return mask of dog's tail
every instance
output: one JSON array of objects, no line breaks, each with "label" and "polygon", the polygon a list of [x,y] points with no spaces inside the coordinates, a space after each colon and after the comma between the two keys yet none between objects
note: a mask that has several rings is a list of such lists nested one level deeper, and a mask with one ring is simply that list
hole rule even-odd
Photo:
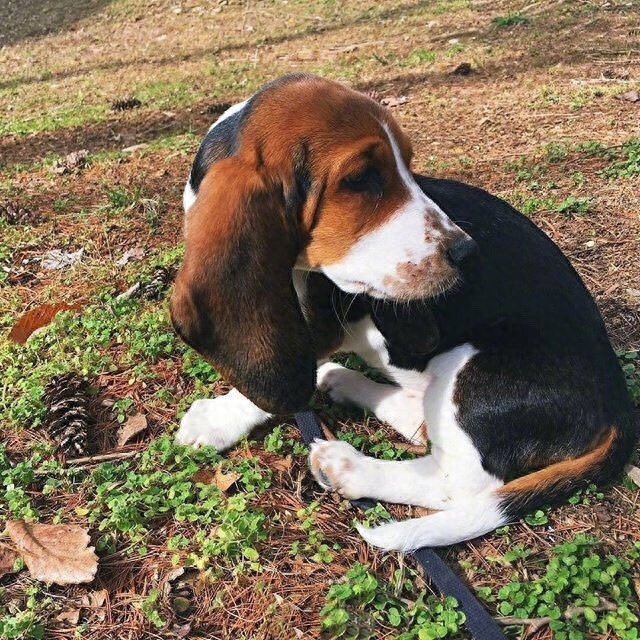
[{"label": "dog's tail", "polygon": [[619,473],[632,450],[634,435],[630,424],[628,429],[608,428],[588,451],[578,457],[558,462],[519,478],[515,479],[496,489],[489,490],[463,502],[458,502],[452,508],[419,518],[385,524],[375,528],[358,527],[359,532],[370,543],[388,550],[410,551],[425,546],[444,546],[464,541],[486,533],[515,520],[541,506],[566,500],[578,489],[593,483],[600,484],[609,481]]}]

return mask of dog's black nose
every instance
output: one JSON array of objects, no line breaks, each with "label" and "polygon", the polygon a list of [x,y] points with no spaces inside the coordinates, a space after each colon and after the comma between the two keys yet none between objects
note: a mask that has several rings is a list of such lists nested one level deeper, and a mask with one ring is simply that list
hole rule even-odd
[{"label": "dog's black nose", "polygon": [[461,267],[466,265],[472,260],[476,258],[478,254],[478,246],[476,242],[467,236],[456,240],[449,246],[446,253],[447,257],[451,264],[457,267]]}]

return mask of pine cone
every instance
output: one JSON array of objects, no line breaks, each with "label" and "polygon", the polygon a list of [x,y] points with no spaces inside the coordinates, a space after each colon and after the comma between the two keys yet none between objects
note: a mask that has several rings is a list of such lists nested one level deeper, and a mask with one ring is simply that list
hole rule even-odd
[{"label": "pine cone", "polygon": [[138,99],[134,97],[127,97],[125,98],[116,100],[110,104],[112,110],[118,111],[122,111],[134,109],[142,106],[142,102]]},{"label": "pine cone", "polygon": [[87,452],[88,427],[91,420],[88,408],[88,397],[86,391],[86,382],[74,373],[68,373],[53,377],[45,388],[44,396],[46,411],[44,425],[48,430],[51,436],[57,443],[60,450],[69,457],[82,456]]},{"label": "pine cone", "polygon": [[8,202],[1,206],[0,207],[0,216],[4,218],[10,225],[26,224],[36,221],[36,217],[33,212],[27,209],[20,207],[18,203],[14,202]]},{"label": "pine cone", "polygon": [[159,267],[154,272],[149,281],[141,283],[140,287],[137,292],[137,296],[149,300],[157,300],[161,298],[164,291],[168,288],[175,277],[176,273],[175,268],[171,267]]},{"label": "pine cone", "polygon": [[207,114],[216,115],[221,115],[231,107],[233,103],[225,102],[218,103],[214,103],[207,106],[205,110]]}]

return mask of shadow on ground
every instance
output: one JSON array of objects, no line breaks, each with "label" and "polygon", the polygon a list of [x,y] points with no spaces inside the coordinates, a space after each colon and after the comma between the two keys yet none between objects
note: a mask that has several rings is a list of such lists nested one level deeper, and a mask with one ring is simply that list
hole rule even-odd
[{"label": "shadow on ground", "polygon": [[112,0],[84,0],[80,3],[76,0],[1,0],[0,5],[0,46],[10,45],[26,38],[43,36],[52,33],[67,30],[80,20],[108,5]]}]

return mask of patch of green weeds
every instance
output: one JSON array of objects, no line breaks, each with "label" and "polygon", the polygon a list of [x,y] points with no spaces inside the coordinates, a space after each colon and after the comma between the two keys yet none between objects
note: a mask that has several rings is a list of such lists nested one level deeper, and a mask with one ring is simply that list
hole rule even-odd
[{"label": "patch of green weeds", "polygon": [[374,506],[365,510],[362,519],[357,521],[367,527],[373,527],[390,520],[391,519],[391,515],[382,504],[378,503]]},{"label": "patch of green weeds", "polygon": [[[640,557],[640,542],[636,544],[618,557],[607,553],[595,539],[580,534],[570,541],[558,545],[551,550],[549,559],[538,558],[539,575],[532,576],[534,561],[527,562],[527,578],[522,580],[517,573],[497,593],[497,610],[502,615],[525,619],[545,616],[550,619],[549,626],[556,640],[581,640],[594,633],[614,633],[623,640],[637,639],[637,607],[634,603],[633,589],[630,571],[631,564]],[[522,558],[532,556],[523,549],[517,554]]]},{"label": "patch of green weeds", "polygon": [[393,585],[379,582],[364,564],[356,563],[345,575],[341,581],[332,585],[326,595],[326,604],[320,613],[323,636],[329,639],[362,640],[381,637],[382,631],[392,626],[396,640],[425,640],[457,636],[465,619],[465,615],[457,609],[457,602],[451,597],[441,600],[432,595],[427,596],[423,591],[416,598],[415,579],[418,575],[406,568],[395,572]]},{"label": "patch of green weeds", "polygon": [[592,88],[590,89],[581,89],[573,93],[569,105],[572,110],[578,110],[589,104],[594,100],[604,95],[604,91],[599,88]]},{"label": "patch of green weeds", "polygon": [[539,165],[530,165],[526,157],[522,156],[517,161],[509,161],[505,163],[505,170],[514,174],[518,182],[530,181],[540,176],[542,170]]},{"label": "patch of green weeds", "polygon": [[336,432],[336,436],[339,440],[343,440],[364,453],[385,460],[404,460],[416,458],[416,454],[408,451],[401,446],[397,446],[389,441],[387,434],[384,429],[378,429],[374,434],[360,434],[350,430],[340,430]]},{"label": "patch of green weeds", "polygon": [[544,210],[551,210],[555,207],[555,202],[553,198],[545,197],[516,197],[516,201],[521,201],[516,205],[524,215],[529,215],[536,212]]},{"label": "patch of green weeds", "polygon": [[167,149],[189,153],[194,152],[201,140],[201,135],[193,130],[185,133],[174,134],[158,138],[150,142],[148,147],[140,151],[144,154],[148,151],[153,151],[161,149]]},{"label": "patch of green weeds", "polygon": [[547,514],[544,510],[540,509],[532,513],[528,514],[524,517],[525,522],[532,526],[540,526],[548,524],[549,520]]},{"label": "patch of green weeds", "polygon": [[60,213],[64,212],[70,208],[77,200],[77,196],[62,196],[55,199],[51,206],[55,212]]},{"label": "patch of green weeds", "polygon": [[331,357],[331,361],[341,364],[345,367],[359,372],[376,382],[389,383],[388,379],[384,377],[380,371],[368,365],[361,357],[354,353],[339,352]]},{"label": "patch of green weeds", "polygon": [[39,461],[34,459],[24,460],[13,464],[7,455],[4,446],[0,446],[0,480],[4,492],[3,499],[0,503],[0,513],[15,518],[36,519],[38,514],[33,504],[29,490],[35,478],[35,468]]},{"label": "patch of green weeds", "polygon": [[545,156],[547,161],[551,163],[557,163],[562,161],[566,159],[568,152],[567,148],[565,144],[560,142],[551,142],[544,145]]},{"label": "patch of green weeds", "polygon": [[191,105],[201,97],[201,93],[193,84],[183,80],[175,81],[170,81],[158,80],[136,87],[133,92],[145,107],[160,109],[175,108],[175,107]]},{"label": "patch of green weeds", "polygon": [[185,248],[184,242],[178,244],[160,252],[155,258],[153,262],[153,268],[160,267],[178,267],[184,258]]},{"label": "patch of green weeds", "polygon": [[540,89],[539,93],[539,97],[533,100],[533,104],[536,106],[545,107],[553,104],[557,104],[561,102],[561,97],[556,88],[552,86],[547,85],[543,85]]},{"label": "patch of green weeds", "polygon": [[144,189],[142,183],[139,183],[130,188],[120,185],[113,187],[107,187],[106,194],[109,207],[118,212],[134,207],[144,198]]},{"label": "patch of green weeds", "polygon": [[8,135],[13,134],[24,135],[44,131],[53,131],[65,128],[69,128],[99,122],[105,119],[107,112],[106,107],[102,105],[75,104],[58,107],[59,108],[44,112],[39,115],[26,118],[7,119],[0,122],[0,135]]},{"label": "patch of green weeds", "polygon": [[166,625],[166,621],[161,616],[157,608],[160,595],[160,590],[156,588],[150,590],[148,595],[139,603],[139,607],[149,622],[156,628],[161,628]]},{"label": "patch of green weeds", "polygon": [[263,445],[266,451],[283,455],[307,455],[309,451],[308,447],[302,442],[293,437],[293,432],[292,428],[285,425],[278,425],[265,437]]},{"label": "patch of green weeds", "polygon": [[443,174],[452,170],[453,164],[449,161],[441,159],[432,155],[428,156],[421,169],[428,174],[434,173],[441,173]]},{"label": "patch of green weeds", "polygon": [[575,144],[575,150],[590,157],[608,158],[607,159],[612,158],[613,154],[612,150],[599,141],[593,140],[589,140]]},{"label": "patch of green weeds", "polygon": [[584,215],[589,213],[593,199],[590,197],[578,197],[570,196],[555,206],[554,210],[565,215]]},{"label": "patch of green weeds", "polygon": [[119,300],[104,295],[102,300],[86,307],[79,312],[60,313],[49,326],[31,336],[25,345],[0,341],[0,365],[3,371],[3,393],[0,397],[0,416],[16,424],[36,426],[40,422],[44,409],[42,398],[45,384],[55,375],[71,371],[88,378],[104,373],[133,368],[132,375],[144,378],[146,365],[171,354],[184,352],[185,348],[177,339],[170,326],[166,310],[153,305],[143,305],[132,299]]},{"label": "patch of green weeds", "polygon": [[618,351],[617,355],[624,374],[628,389],[634,404],[636,405],[640,404],[640,353],[636,350]]},{"label": "patch of green weeds", "polygon": [[108,210],[120,214],[126,211],[135,211],[141,214],[145,221],[151,231],[155,231],[159,225],[162,212],[162,204],[160,199],[147,197],[145,194],[144,179],[129,187],[119,185],[115,187],[107,187],[106,194],[108,203],[107,206]]},{"label": "patch of green weeds", "polygon": [[435,51],[422,49],[415,49],[403,59],[399,60],[398,64],[403,67],[413,67],[428,63],[433,63],[437,59],[437,55]]},{"label": "patch of green weeds", "polygon": [[[512,546],[501,556],[487,556],[486,558],[489,562],[509,567],[519,564],[528,559],[533,554],[532,550],[527,548],[522,544],[517,544]],[[492,594],[490,589],[486,593],[488,597]]]},{"label": "patch of green weeds", "polygon": [[[264,512],[251,506],[252,499],[269,488],[271,481],[270,470],[261,466],[256,458],[246,458],[232,462],[224,459],[211,446],[195,450],[174,444],[169,436],[164,436],[153,442],[139,457],[130,461],[102,464],[93,473],[87,483],[90,488],[87,492],[92,497],[78,515],[86,515],[89,521],[97,524],[98,530],[109,536],[115,536],[133,544],[140,553],[147,552],[144,544],[149,530],[165,520],[198,524],[199,530],[191,541],[184,539],[184,545],[175,536],[171,538],[171,549],[184,551],[183,563],[203,569],[211,568],[213,558],[234,562],[236,571],[245,568],[256,569],[258,556],[255,544],[266,537]],[[203,467],[215,465],[224,471],[240,474],[237,483],[242,492],[227,497],[216,485],[196,481],[193,476]],[[105,540],[107,547],[113,541]],[[215,525],[211,530],[206,525]]]},{"label": "patch of green weeds", "polygon": [[[579,197],[569,196],[562,201],[558,201],[554,198],[550,196],[530,196],[521,192],[516,192],[511,200],[516,208],[518,208],[523,214],[528,215],[541,211],[549,211],[559,213],[566,215],[584,215],[590,212],[593,199],[590,197]],[[535,181],[529,188],[536,190],[539,184]],[[553,184],[548,187],[553,189]]]},{"label": "patch of green weeds", "polygon": [[602,169],[599,174],[604,177],[613,179],[622,178],[631,178],[640,175],[640,139],[635,138],[631,138],[620,145],[611,146],[607,146],[600,142],[595,140],[588,140],[575,145],[576,151],[589,157],[598,158],[607,160],[611,163]]},{"label": "patch of green weeds", "polygon": [[571,178],[572,182],[575,187],[581,187],[586,183],[586,179],[583,173],[579,171],[576,171],[572,173]]},{"label": "patch of green weeds", "polygon": [[427,4],[429,14],[433,15],[450,14],[461,9],[468,8],[472,6],[471,0],[440,0],[435,2],[431,2]]},{"label": "patch of green weeds", "polygon": [[640,139],[632,138],[615,149],[615,156],[617,160],[601,171],[602,175],[608,178],[631,178],[640,175]]},{"label": "patch of green weeds", "polygon": [[600,492],[596,484],[591,484],[584,489],[579,490],[567,500],[571,504],[576,505],[580,504],[584,506],[590,506],[594,501],[600,501],[604,499],[604,493]]},{"label": "patch of green weeds", "polygon": [[[3,492],[0,502],[0,516],[17,519],[37,520],[39,514],[37,505],[34,501],[38,496],[37,491],[44,497],[57,493],[72,493],[78,482],[84,478],[84,471],[71,467],[65,468],[53,456],[53,447],[45,443],[31,444],[28,452],[16,460],[9,456],[4,446],[0,446],[0,486]],[[57,515],[53,520],[60,519]]]},{"label": "patch of green weeds", "polygon": [[336,543],[328,544],[322,532],[318,529],[315,514],[321,504],[317,501],[313,501],[307,506],[300,509],[295,513],[300,522],[300,527],[307,535],[307,541],[296,540],[292,543],[289,555],[294,556],[303,555],[308,558],[317,563],[331,563],[335,557],[332,551],[340,550],[340,546]]},{"label": "patch of green weeds", "polygon": [[510,14],[497,16],[492,19],[492,25],[498,28],[502,28],[515,26],[528,23],[528,19],[521,14],[517,13]]},{"label": "patch of green weeds", "polygon": [[463,52],[465,48],[463,44],[459,42],[455,42],[445,51],[445,55],[449,58],[455,57],[459,53]]},{"label": "patch of green weeds", "polygon": [[220,377],[219,373],[205,360],[199,354],[193,350],[187,350],[183,356],[182,370],[184,374],[201,382],[207,384],[217,381]]},{"label": "patch of green weeds", "polygon": [[234,60],[236,61],[213,62],[204,72],[212,77],[215,84],[215,90],[208,87],[207,90],[210,96],[214,90],[216,95],[237,94],[244,94],[248,95],[267,79],[262,74],[260,69],[261,65],[257,65],[248,60]]},{"label": "patch of green weeds", "polygon": [[113,402],[112,409],[116,416],[116,421],[120,424],[124,423],[127,418],[127,413],[134,403],[133,399],[126,397],[122,398],[119,398]]},{"label": "patch of green weeds", "polygon": [[37,585],[30,585],[25,588],[25,599],[22,610],[15,612],[7,606],[0,604],[0,637],[9,640],[41,640],[44,636],[45,628],[40,618],[40,612],[51,604],[52,600],[48,597],[44,597]]},{"label": "patch of green weeds", "polygon": [[158,229],[161,217],[162,207],[160,199],[156,198],[145,198],[142,202],[143,214],[145,222],[151,231],[154,231]]}]

